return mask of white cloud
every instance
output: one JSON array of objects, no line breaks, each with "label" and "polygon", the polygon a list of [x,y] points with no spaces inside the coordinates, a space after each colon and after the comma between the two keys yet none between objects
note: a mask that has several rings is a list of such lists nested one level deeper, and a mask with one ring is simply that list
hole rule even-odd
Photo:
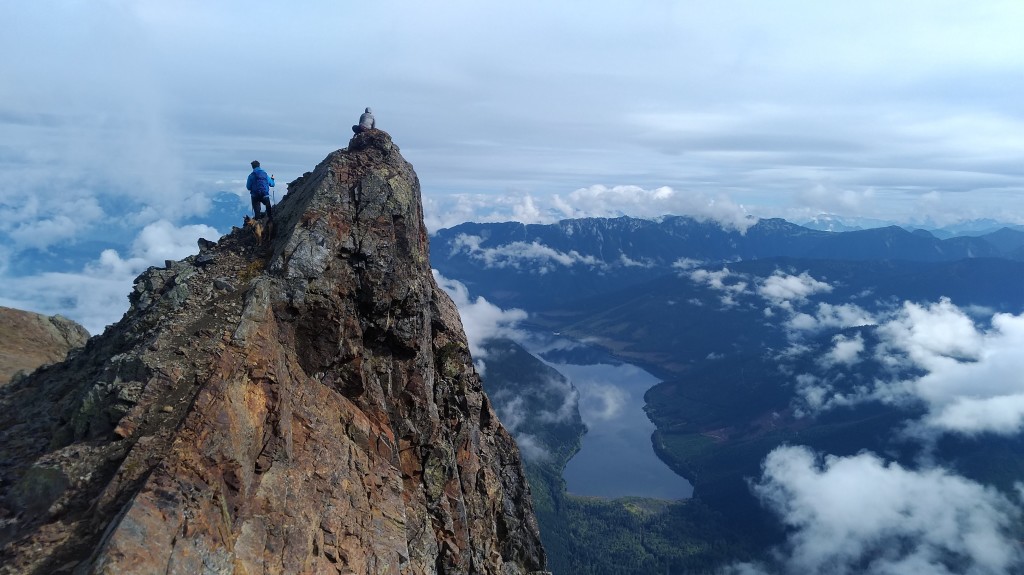
[{"label": "white cloud", "polygon": [[614,383],[594,380],[585,380],[576,382],[580,389],[579,410],[584,421],[589,425],[598,424],[602,422],[614,420],[619,416],[629,400],[629,394]]},{"label": "white cloud", "polygon": [[516,432],[527,421],[529,416],[526,410],[524,397],[510,397],[510,394],[495,393],[492,399],[495,401],[495,408],[500,419],[505,427],[511,432]]},{"label": "white cloud", "polygon": [[544,379],[545,399],[544,404],[548,406],[557,406],[554,410],[542,409],[536,415],[541,422],[550,423],[565,423],[571,421],[578,412],[580,393],[568,379],[552,377]]},{"label": "white cloud", "polygon": [[17,250],[27,248],[45,249],[54,244],[74,239],[79,236],[86,230],[93,228],[105,215],[95,197],[88,196],[66,199],[51,198],[36,194],[28,194],[0,199],[0,232],[6,233],[13,242],[13,248]]},{"label": "white cloud", "polygon": [[469,221],[485,223],[516,221],[526,224],[551,224],[558,220],[557,215],[541,207],[543,202],[528,194],[463,194],[444,195],[434,194],[424,195],[423,200],[425,226],[432,232],[457,225]]},{"label": "white cloud", "polygon": [[1011,531],[1022,515],[1019,506],[995,490],[937,468],[917,470],[908,469],[865,452],[851,457],[817,456],[807,448],[786,446],[773,450],[764,461],[762,478],[754,486],[755,493],[792,531],[785,546],[778,551],[771,565],[748,564],[731,568],[732,574],[793,573],[844,575],[871,573],[892,575],[1003,574],[1024,567],[1024,557]]},{"label": "white cloud", "polygon": [[871,325],[875,325],[878,321],[873,314],[854,304],[841,304],[837,305],[822,302],[817,305],[813,315],[803,312],[794,312],[785,324],[788,329],[797,332],[816,332],[828,329],[839,329]]},{"label": "white cloud", "polygon": [[[924,406],[927,414],[911,426],[911,432],[925,438],[944,433],[972,435],[987,433],[1014,435],[1024,430],[1024,375],[1024,315],[994,314],[986,327],[977,323],[947,298],[926,306],[909,301],[877,327],[879,343],[869,351],[862,336],[836,336],[833,347],[818,360],[824,368],[851,364],[871,357],[886,368],[886,376],[842,393],[825,381],[797,382],[798,394],[812,411],[867,401],[879,401],[898,406]],[[809,327],[825,325],[823,321],[805,315]],[[826,312],[820,315],[837,320],[839,315]],[[861,317],[857,312],[844,314],[848,319]],[[791,328],[802,316],[796,316],[790,322]],[[834,327],[848,327],[847,323],[841,322]]]},{"label": "white cloud", "polygon": [[884,340],[879,352],[889,364],[905,361],[926,372],[923,376],[906,380],[879,382],[875,396],[884,400],[898,402],[913,398],[924,402],[929,413],[920,423],[926,428],[942,432],[1015,434],[1024,429],[1024,355],[1024,315],[997,314],[991,318],[991,327],[987,330],[979,329],[970,318],[946,298],[935,304],[923,306],[907,302],[897,317],[880,328]]},{"label": "white cloud", "polygon": [[672,265],[673,268],[678,269],[684,271],[693,269],[698,267],[704,263],[702,261],[690,258],[683,257],[676,260]]},{"label": "white cloud", "polygon": [[574,250],[562,252],[544,245],[537,241],[529,242],[516,241],[493,248],[481,248],[482,237],[459,234],[452,243],[452,255],[464,251],[471,257],[480,261],[488,268],[501,268],[510,267],[518,269],[525,268],[540,274],[550,271],[548,263],[569,267],[576,265],[582,265],[594,267],[603,267],[604,263],[592,256],[585,256]]},{"label": "white cloud", "polygon": [[[538,385],[532,385],[515,392],[508,389],[499,390],[490,396],[504,425],[511,431],[519,431],[528,423],[556,424],[568,422],[575,418],[578,412],[580,393],[567,379],[559,377],[547,377],[529,383]],[[528,408],[526,402],[527,397],[539,400],[533,405],[541,405],[541,408]]]},{"label": "white cloud", "polygon": [[817,206],[821,211],[840,213],[861,213],[876,200],[876,190],[872,187],[861,189],[836,189],[821,182],[818,182],[812,186],[797,192],[796,197],[800,203]]},{"label": "white cloud", "polygon": [[849,367],[859,362],[861,358],[861,354],[865,349],[865,345],[863,337],[859,332],[851,337],[840,334],[833,337],[833,348],[821,358],[821,363],[827,367],[832,367],[838,365]]},{"label": "white cloud", "polygon": [[460,282],[446,278],[436,271],[432,270],[433,275],[439,286],[451,297],[458,308],[470,347],[471,354],[478,359],[487,356],[482,346],[485,341],[498,337],[521,338],[523,334],[515,327],[519,322],[527,318],[528,314],[524,310],[516,309],[504,310],[492,304],[482,297],[471,299],[467,287]]},{"label": "white cloud", "polygon": [[934,371],[949,367],[960,359],[977,360],[983,348],[984,336],[975,327],[973,320],[958,308],[948,299],[942,299],[938,303],[924,306],[909,302],[905,303],[901,312],[895,319],[880,326],[879,333],[895,348],[908,354],[911,360],[925,368]]},{"label": "white cloud", "polygon": [[745,233],[748,228],[757,222],[757,218],[747,213],[743,206],[735,203],[725,195],[711,197],[701,193],[677,191],[668,186],[646,189],[634,185],[614,186],[595,185],[573,191],[563,200],[557,193],[552,200],[565,218],[598,217],[616,217],[627,214],[636,217],[656,217],[668,214],[689,216],[701,221],[714,221],[724,228]]},{"label": "white cloud", "polygon": [[832,291],[832,286],[827,283],[814,279],[806,271],[797,276],[777,271],[760,283],[757,289],[759,295],[779,305],[790,300],[804,300],[810,296],[819,293],[828,293]]},{"label": "white cloud", "polygon": [[546,449],[536,436],[526,433],[521,432],[514,435],[517,444],[524,459],[528,461],[540,462],[548,460],[551,456],[550,452]]},{"label": "white cloud", "polygon": [[724,306],[736,305],[735,297],[748,293],[748,284],[744,275],[732,272],[726,266],[718,271],[710,271],[703,269],[695,269],[687,275],[694,283],[702,284],[713,290],[723,292],[721,299]]},{"label": "white cloud", "polygon": [[759,220],[724,194],[708,195],[701,192],[680,192],[666,186],[649,189],[633,185],[608,186],[594,185],[577,189],[563,196],[558,193],[540,197],[529,193],[429,195],[423,199],[427,228],[433,231],[467,221],[484,222],[516,221],[528,224],[534,223],[549,224],[568,218],[587,218],[631,216],[637,218],[658,219],[666,215],[688,216],[700,221],[715,222],[725,229],[743,233]]},{"label": "white cloud", "polygon": [[623,253],[620,253],[619,263],[624,267],[628,267],[651,268],[655,267],[655,263],[651,260],[647,258],[640,260],[634,260],[630,258]]},{"label": "white cloud", "polygon": [[37,275],[5,278],[5,290],[0,299],[0,305],[47,314],[62,314],[80,323],[92,334],[98,334],[109,324],[116,322],[128,308],[127,294],[131,291],[134,279],[149,266],[164,266],[165,260],[177,260],[198,252],[197,239],[201,237],[216,238],[220,235],[215,229],[201,225],[176,227],[166,221],[158,221],[143,228],[133,243],[129,257],[125,258],[113,249],[104,250],[97,259],[85,266],[81,271],[73,273],[45,273]]}]

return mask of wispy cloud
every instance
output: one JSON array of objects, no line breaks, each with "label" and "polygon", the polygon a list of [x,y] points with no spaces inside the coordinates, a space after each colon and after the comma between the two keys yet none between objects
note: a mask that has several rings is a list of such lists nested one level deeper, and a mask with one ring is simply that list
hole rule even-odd
[{"label": "wispy cloud", "polygon": [[825,302],[820,302],[811,313],[801,311],[791,310],[793,312],[785,323],[785,327],[792,332],[809,332],[814,333],[829,329],[839,329],[877,324],[877,320],[874,314],[855,304],[833,304]]},{"label": "wispy cloud", "polygon": [[483,345],[487,340],[499,337],[522,338],[523,334],[517,327],[518,323],[528,317],[527,312],[516,308],[505,310],[489,302],[481,296],[472,299],[467,288],[462,282],[444,277],[436,270],[432,270],[433,275],[438,284],[453,300],[459,310],[465,332],[469,341],[471,353],[475,359],[486,357],[486,351]]},{"label": "wispy cloud", "polygon": [[542,274],[553,270],[552,265],[567,267],[582,265],[590,267],[605,267],[604,263],[593,256],[584,255],[574,250],[563,252],[544,245],[537,241],[527,242],[517,241],[491,248],[480,247],[484,240],[478,236],[459,234],[452,243],[452,255],[463,252],[480,261],[488,268],[502,268],[509,267],[519,269],[526,268],[532,272]]},{"label": "wispy cloud", "polygon": [[[704,269],[695,269],[686,274],[693,282],[707,287],[721,293],[720,300],[723,306],[729,307],[737,304],[737,297],[750,293],[748,289],[748,279],[745,275],[732,272],[727,267],[723,267],[720,271],[711,271]],[[684,266],[675,266],[684,269]]]},{"label": "wispy cloud", "polygon": [[518,432],[513,434],[517,444],[524,459],[528,461],[541,462],[551,459],[551,453],[543,444],[537,436],[523,432]]},{"label": "wispy cloud", "polygon": [[[796,275],[779,270],[767,277],[758,277],[730,270],[727,265],[718,270],[711,270],[699,267],[701,262],[685,258],[675,261],[673,266],[680,274],[694,282],[721,293],[722,305],[736,305],[740,297],[758,296],[767,302],[771,307],[765,309],[765,317],[774,317],[775,313],[773,307],[781,309],[785,314],[790,316],[790,321],[796,320],[798,326],[808,329],[817,321],[814,317],[798,311],[799,307],[808,304],[812,296],[830,293],[833,289],[832,285],[812,277],[807,271]],[[834,307],[821,303],[819,307],[819,314],[826,314],[830,312],[837,317],[853,314],[854,306]],[[821,321],[827,321],[830,319],[822,316]]]},{"label": "wispy cloud", "polygon": [[583,392],[579,407],[583,420],[589,424],[598,424],[618,418],[629,399],[628,393],[613,383],[591,380],[578,382]]}]

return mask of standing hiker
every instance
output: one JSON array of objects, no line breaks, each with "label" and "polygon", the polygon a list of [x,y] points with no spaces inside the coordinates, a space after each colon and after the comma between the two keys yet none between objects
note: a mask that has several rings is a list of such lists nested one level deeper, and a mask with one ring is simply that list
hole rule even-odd
[{"label": "standing hiker", "polygon": [[358,125],[351,126],[355,135],[375,128],[375,120],[371,108],[367,106],[364,113],[360,116]]},{"label": "standing hiker", "polygon": [[262,169],[259,161],[254,160],[250,163],[253,169],[247,179],[246,188],[250,193],[252,206],[256,219],[261,217],[261,207],[265,205],[268,219],[272,219],[272,213],[271,202],[269,192],[270,188],[275,186],[274,178]]}]

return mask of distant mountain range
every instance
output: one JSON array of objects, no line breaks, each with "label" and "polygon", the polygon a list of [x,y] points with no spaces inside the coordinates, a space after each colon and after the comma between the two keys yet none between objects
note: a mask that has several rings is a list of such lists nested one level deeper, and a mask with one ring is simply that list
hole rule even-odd
[{"label": "distant mountain range", "polygon": [[544,309],[584,297],[615,291],[661,276],[672,270],[713,263],[783,258],[843,261],[943,262],[992,258],[1024,262],[1024,231],[1005,227],[980,236],[961,236],[944,239],[922,230],[912,232],[897,226],[842,232],[827,232],[800,226],[781,219],[762,219],[743,233],[689,217],[671,216],[656,221],[626,217],[565,220],[555,224],[489,223],[467,223],[438,231],[432,239],[432,265],[444,274],[470,285],[494,286],[486,291],[489,299],[501,305],[522,307],[532,310]]},{"label": "distant mountain range", "polygon": [[872,218],[853,217],[822,213],[808,219],[797,221],[798,224],[811,229],[834,232],[856,231],[893,226],[900,226],[910,231],[924,230],[942,239],[959,236],[982,236],[993,232],[1005,227],[1019,231],[1024,230],[1024,226],[1004,223],[991,219],[978,219],[961,221],[954,224],[939,225],[930,223],[910,224]]}]

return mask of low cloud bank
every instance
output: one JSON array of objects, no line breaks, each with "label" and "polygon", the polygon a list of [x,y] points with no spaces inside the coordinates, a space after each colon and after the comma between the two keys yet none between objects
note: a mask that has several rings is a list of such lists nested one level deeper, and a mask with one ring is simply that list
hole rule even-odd
[{"label": "low cloud bank", "polygon": [[471,354],[476,358],[486,358],[486,351],[483,347],[483,343],[490,339],[505,337],[522,340],[525,334],[516,327],[519,322],[527,318],[528,314],[524,311],[516,308],[505,310],[489,302],[481,296],[471,298],[467,287],[461,282],[445,277],[436,270],[432,270],[433,275],[438,284],[452,299],[458,308],[469,343]]},{"label": "low cloud bank", "polygon": [[[580,393],[567,379],[560,377],[543,377],[526,382],[518,392],[503,390],[490,394],[495,410],[503,424],[514,436],[524,458],[533,461],[543,461],[551,457],[542,437],[532,432],[545,426],[571,423],[577,417],[580,401]],[[451,297],[458,308],[477,370],[486,378],[487,341],[498,338],[506,338],[524,342],[529,335],[517,327],[519,322],[527,318],[527,313],[519,309],[502,309],[480,296],[472,298],[466,284],[445,277],[436,270],[431,270],[440,287]]]},{"label": "low cloud bank", "polygon": [[218,238],[221,234],[211,226],[199,225],[175,226],[164,219],[144,226],[134,240],[126,258],[114,249],[104,250],[97,259],[87,264],[79,272],[52,272],[26,276],[4,278],[5,289],[0,298],[0,305],[33,311],[49,315],[59,313],[80,323],[92,334],[99,334],[108,325],[117,322],[128,308],[127,295],[131,292],[134,279],[150,266],[163,266],[166,259],[178,260],[198,252],[197,240],[201,237]]},{"label": "low cloud bank", "polygon": [[638,218],[656,219],[668,214],[686,216],[702,221],[712,221],[727,229],[743,233],[758,221],[744,206],[735,202],[726,195],[677,190],[667,186],[649,189],[633,185],[606,186],[598,184],[575,190],[567,194],[555,194],[544,197],[528,194],[458,194],[446,196],[430,195],[424,199],[425,223],[432,232],[468,221],[484,223],[514,221],[530,224],[551,224],[563,219],[598,217],[616,218],[625,215]]},{"label": "low cloud bank", "polygon": [[571,267],[578,264],[593,267],[603,267],[604,263],[592,256],[585,256],[574,250],[562,252],[542,244],[538,241],[528,242],[518,241],[492,248],[480,247],[483,240],[480,236],[461,234],[455,238],[452,247],[452,254],[463,252],[483,263],[486,268],[503,268],[528,269],[533,272],[543,274],[553,270],[555,266]]},{"label": "low cloud bank", "polygon": [[808,574],[850,575],[864,573],[895,575],[1002,574],[1024,566],[1024,556],[1011,531],[1022,516],[1019,505],[997,491],[939,468],[909,469],[866,452],[850,457],[821,456],[804,447],[782,446],[769,453],[763,464],[763,474],[752,490],[793,532],[768,563],[734,565],[726,571],[731,575]]}]

